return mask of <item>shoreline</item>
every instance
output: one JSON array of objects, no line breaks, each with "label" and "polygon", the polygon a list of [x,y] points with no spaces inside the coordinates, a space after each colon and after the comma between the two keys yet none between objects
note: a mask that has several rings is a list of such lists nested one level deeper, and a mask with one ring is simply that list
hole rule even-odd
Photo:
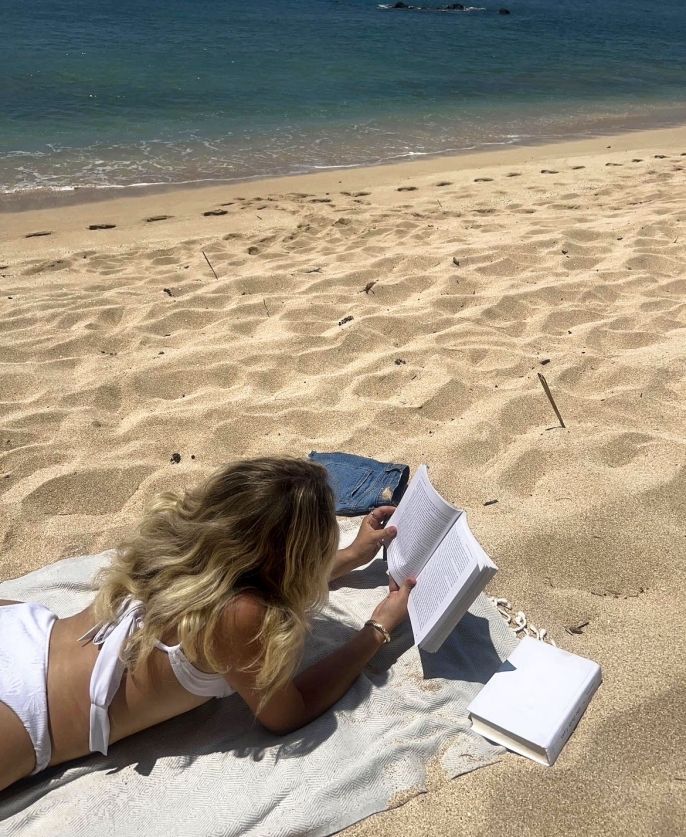
[{"label": "shoreline", "polygon": [[[515,134],[503,134],[499,139],[482,137],[480,141],[460,134],[459,122],[454,125],[456,147],[425,151],[420,150],[388,155],[374,154],[370,147],[366,160],[364,149],[359,149],[360,157],[355,161],[340,161],[317,165],[284,159],[272,161],[273,171],[247,172],[228,177],[197,172],[198,176],[194,178],[188,170],[180,180],[144,182],[78,185],[67,184],[57,187],[17,188],[0,193],[0,212],[74,205],[79,203],[100,201],[137,194],[148,195],[178,189],[205,188],[287,177],[297,177],[340,170],[383,167],[420,161],[502,151],[514,148],[540,147],[648,131],[677,129],[686,125],[686,101],[666,103],[643,103],[643,110],[621,113],[585,113],[569,124],[549,123],[548,131],[536,120],[529,126],[525,119]],[[227,147],[224,152],[229,161],[235,151]],[[121,153],[126,157],[127,149],[123,148]],[[78,177],[75,173],[73,182],[78,183]],[[198,148],[198,155],[202,159],[202,150]],[[135,154],[135,149],[131,148],[127,152]]]},{"label": "shoreline", "polygon": [[446,173],[452,171],[548,158],[574,155],[582,156],[602,150],[598,145],[604,141],[612,143],[612,150],[628,150],[672,143],[673,139],[686,142],[686,121],[667,127],[629,129],[618,132],[574,136],[552,141],[543,137],[539,143],[528,138],[525,142],[499,143],[493,148],[484,147],[456,152],[421,153],[417,158],[325,167],[319,170],[273,175],[258,175],[239,178],[165,183],[75,187],[71,189],[21,191],[0,194],[0,216],[45,211],[129,200],[159,200],[178,194],[206,193],[210,198],[212,190],[250,190],[263,184],[273,189],[280,183],[295,188],[302,181],[318,188],[317,178],[322,178],[326,185],[334,177],[339,183],[367,175],[374,182],[382,183],[385,179],[382,172],[392,170],[402,177],[412,176],[412,168],[417,175]]},{"label": "shoreline", "polygon": [[283,196],[304,203],[313,202],[322,208],[336,198],[349,193],[360,212],[369,204],[367,197],[374,189],[374,205],[398,208],[419,190],[436,185],[431,178],[439,178],[452,186],[472,187],[476,174],[491,174],[494,179],[510,177],[503,169],[518,166],[526,176],[539,174],[532,167],[548,166],[542,170],[558,174],[557,166],[578,169],[577,181],[581,186],[591,174],[591,166],[632,165],[629,154],[671,152],[686,155],[686,127],[618,134],[554,144],[518,147],[370,167],[359,167],[218,185],[167,189],[159,192],[121,196],[60,206],[2,212],[2,231],[0,235],[0,258],[4,264],[9,260],[3,253],[10,244],[14,253],[27,257],[55,251],[65,252],[86,247],[127,246],[134,236],[137,242],[175,240],[185,237],[252,232],[269,228],[280,216],[273,208]]}]

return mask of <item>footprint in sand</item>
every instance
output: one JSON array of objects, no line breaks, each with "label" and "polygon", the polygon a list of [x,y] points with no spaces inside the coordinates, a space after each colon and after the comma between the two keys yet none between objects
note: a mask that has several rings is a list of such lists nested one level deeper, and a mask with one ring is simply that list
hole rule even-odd
[{"label": "footprint in sand", "polygon": [[493,178],[483,177],[479,177],[481,178],[475,178],[474,181],[475,183],[480,182],[492,182]]},{"label": "footprint in sand", "polygon": [[542,175],[543,174],[555,174],[560,173],[556,170],[552,170],[545,169],[541,170]]},{"label": "footprint in sand", "polygon": [[576,165],[571,167],[573,171],[574,170],[578,170],[585,169],[585,166],[583,165]]},{"label": "footprint in sand", "polygon": [[353,195],[352,196],[356,198],[369,196],[371,193],[367,191],[360,191],[353,193]]},{"label": "footprint in sand", "polygon": [[441,181],[437,183],[434,185],[437,187],[443,187],[452,185],[453,184],[449,181]]},{"label": "footprint in sand", "polygon": [[509,177],[514,177],[521,176],[521,172],[508,172],[506,176]]},{"label": "footprint in sand", "polygon": [[48,236],[52,234],[52,231],[37,231],[25,235],[25,238]]},{"label": "footprint in sand", "polygon": [[398,193],[399,192],[404,192],[415,191],[419,188],[415,186],[402,186],[397,188]]},{"label": "footprint in sand", "polygon": [[255,255],[259,254],[260,250],[257,246],[250,246],[247,250],[248,254],[251,255]]},{"label": "footprint in sand", "polygon": [[210,216],[222,216],[228,214],[227,210],[221,209],[214,209],[203,212],[203,216],[207,217]]},{"label": "footprint in sand", "polygon": [[328,198],[313,198],[309,201],[312,203],[332,203],[332,199]]},{"label": "footprint in sand", "polygon": [[643,159],[641,158],[636,158],[632,159],[633,164],[634,163],[638,163],[643,161]]},{"label": "footprint in sand", "polygon": [[222,203],[219,205],[223,207],[227,206],[231,206],[234,205],[234,201],[230,201],[228,202]]},{"label": "footprint in sand", "polygon": [[116,224],[99,223],[101,224],[93,224],[89,225],[88,230],[104,230],[116,228]]},{"label": "footprint in sand", "polygon": [[169,215],[158,215],[154,216],[150,216],[144,220],[148,223],[162,221],[167,220],[173,217]]},{"label": "footprint in sand", "polygon": [[667,157],[667,155],[661,154],[658,154],[654,155],[655,160],[656,159],[666,159]]},{"label": "footprint in sand", "polygon": [[621,167],[623,164],[615,162],[608,162],[604,165],[608,166],[619,167]]}]

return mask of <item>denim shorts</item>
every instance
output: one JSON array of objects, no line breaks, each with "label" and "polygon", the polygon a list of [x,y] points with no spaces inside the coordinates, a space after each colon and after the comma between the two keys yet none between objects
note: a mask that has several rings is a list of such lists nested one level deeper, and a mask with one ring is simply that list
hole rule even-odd
[{"label": "denim shorts", "polygon": [[327,469],[330,483],[336,497],[336,514],[343,516],[354,516],[366,514],[380,505],[397,505],[406,489],[409,477],[409,465],[380,462],[376,460],[342,452],[322,453],[312,451],[309,455],[310,459],[322,465]]}]

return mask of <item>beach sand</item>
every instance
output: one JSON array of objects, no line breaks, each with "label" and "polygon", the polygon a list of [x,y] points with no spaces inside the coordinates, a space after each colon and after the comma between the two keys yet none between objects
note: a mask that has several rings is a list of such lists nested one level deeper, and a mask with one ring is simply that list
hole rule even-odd
[{"label": "beach sand", "polygon": [[[635,835],[677,835],[686,824],[686,654],[683,649],[686,607],[686,128],[388,166],[155,194],[0,215],[0,544],[0,578],[10,578],[60,558],[110,547],[129,529],[153,491],[188,486],[231,457],[338,449],[417,465],[426,461],[439,491],[468,510],[473,530],[500,568],[489,592],[506,597],[565,648],[601,662],[605,682],[554,768],[546,769],[515,756],[452,782],[431,776],[428,793],[349,829],[348,835]],[[560,429],[536,373],[544,373],[567,426]]]}]

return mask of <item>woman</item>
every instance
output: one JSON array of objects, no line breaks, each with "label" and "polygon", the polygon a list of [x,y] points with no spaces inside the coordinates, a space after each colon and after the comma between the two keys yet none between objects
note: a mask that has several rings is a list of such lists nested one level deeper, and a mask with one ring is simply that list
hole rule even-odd
[{"label": "woman", "polygon": [[369,561],[380,546],[395,537],[395,528],[383,526],[393,507],[380,507],[365,518],[353,545],[337,552],[338,534],[334,501],[324,468],[310,461],[285,458],[261,458],[231,464],[213,474],[205,483],[181,496],[165,493],[153,501],[132,538],[119,547],[110,565],[101,572],[94,602],[79,613],[61,620],[41,605],[0,601],[0,790],[28,775],[97,750],[106,754],[109,744],[199,706],[212,698],[239,692],[261,724],[278,735],[294,730],[317,718],[344,695],[393,630],[405,618],[412,579],[399,588],[394,583],[365,626],[335,652],[296,675],[310,614],[327,597],[327,582]]}]

